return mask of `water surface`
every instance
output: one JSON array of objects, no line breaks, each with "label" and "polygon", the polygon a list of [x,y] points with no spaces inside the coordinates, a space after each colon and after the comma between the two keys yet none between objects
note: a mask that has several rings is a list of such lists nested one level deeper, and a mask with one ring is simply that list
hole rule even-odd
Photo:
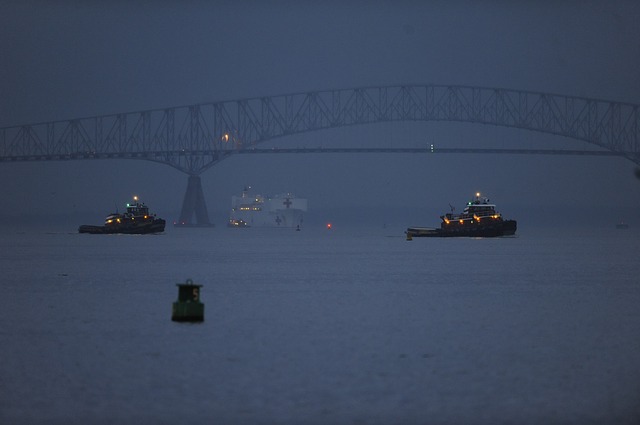
[{"label": "water surface", "polygon": [[[169,229],[162,235],[82,235],[68,229],[2,229],[0,266],[3,272],[0,305],[0,424],[106,424],[119,423],[168,424],[202,421],[206,423],[255,424],[485,424],[510,423],[633,424],[640,420],[640,263],[640,235],[635,229],[555,232],[524,229],[515,237],[492,239],[404,239],[401,229],[314,228],[301,231],[266,229]],[[177,284],[189,278],[202,285],[205,323],[183,324],[170,321],[171,305],[177,298]]]}]

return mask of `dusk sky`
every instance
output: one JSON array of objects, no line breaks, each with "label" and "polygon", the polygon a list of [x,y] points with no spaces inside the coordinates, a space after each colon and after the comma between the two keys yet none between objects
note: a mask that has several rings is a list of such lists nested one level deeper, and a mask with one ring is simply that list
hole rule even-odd
[{"label": "dusk sky", "polygon": [[[632,1],[346,1],[139,1],[0,1],[0,127],[226,100],[320,90],[401,84],[452,84],[536,91],[640,104],[640,3]],[[362,206],[368,211],[396,208],[415,211],[407,216],[424,221],[405,224],[437,224],[437,217],[425,215],[464,203],[478,189],[492,198],[506,213],[540,205],[548,212],[566,208],[611,213],[605,220],[638,220],[640,181],[634,177],[634,164],[621,158],[529,156],[450,155],[425,158],[397,155],[299,155],[232,157],[201,175],[209,209],[217,225],[230,206],[230,197],[249,184],[266,195],[289,191],[308,198],[311,211]],[[0,163],[0,215],[97,213],[96,221],[136,193],[171,222],[179,211],[186,186],[187,176],[163,164],[129,160]],[[428,140],[446,148],[472,144],[482,146],[583,148],[585,143],[536,133],[466,124],[464,123],[393,123],[296,135],[282,141],[297,146],[316,145],[329,138],[349,147],[366,147],[369,141],[388,141],[398,147]]]}]

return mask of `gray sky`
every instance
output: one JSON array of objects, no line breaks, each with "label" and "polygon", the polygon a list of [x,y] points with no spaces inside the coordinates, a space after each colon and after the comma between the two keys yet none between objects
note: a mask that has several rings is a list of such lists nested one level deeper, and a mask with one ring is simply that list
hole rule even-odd
[{"label": "gray sky", "polygon": [[[407,83],[459,84],[529,90],[640,103],[640,3],[615,1],[344,1],[321,2],[287,1],[175,1],[0,1],[0,126],[5,126],[216,101],[305,91]],[[352,206],[415,208],[424,225],[438,222],[424,211],[447,209],[448,202],[459,205],[478,189],[488,194],[505,210],[537,205],[579,208],[596,202],[601,210],[611,209],[611,221],[637,219],[640,208],[640,182],[633,177],[633,164],[622,159],[536,156],[449,156],[426,160],[404,156],[284,156],[276,157],[237,157],[225,161],[202,174],[209,210],[227,210],[231,195],[248,183],[265,193],[292,191],[308,198],[312,209]],[[169,167],[141,161],[71,162],[0,164],[0,216],[18,213],[108,212],[137,193],[169,220],[177,219],[187,177]],[[347,146],[361,146],[365,140],[390,140],[398,146],[418,140],[433,140],[441,146],[458,146],[472,141],[533,147],[543,143],[574,148],[583,144],[539,134],[450,123],[391,124],[299,135],[287,142],[295,145],[316,144],[329,137],[342,139]]]}]

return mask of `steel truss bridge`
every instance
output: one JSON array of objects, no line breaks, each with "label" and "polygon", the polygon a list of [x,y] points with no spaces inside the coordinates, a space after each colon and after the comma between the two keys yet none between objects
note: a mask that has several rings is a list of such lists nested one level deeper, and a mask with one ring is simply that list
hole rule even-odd
[{"label": "steel truss bridge", "polygon": [[[395,85],[309,92],[217,102],[0,128],[0,162],[96,159],[143,159],[168,165],[190,175],[180,218],[181,224],[210,225],[199,174],[231,155],[238,154],[369,152],[432,153],[493,153],[611,155],[620,156],[640,165],[640,105],[538,92],[451,85]],[[267,149],[258,146],[263,142],[285,136],[332,128],[395,121],[447,121],[484,124],[541,132],[583,141],[597,148],[592,150],[535,149],[431,148],[331,148]]]}]

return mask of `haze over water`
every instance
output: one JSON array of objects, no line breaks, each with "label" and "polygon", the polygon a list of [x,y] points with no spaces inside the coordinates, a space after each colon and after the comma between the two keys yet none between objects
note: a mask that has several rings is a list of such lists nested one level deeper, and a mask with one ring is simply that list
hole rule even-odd
[{"label": "haze over water", "polygon": [[[58,1],[4,2],[0,20],[0,49],[5,54],[0,69],[0,127],[225,101],[328,90],[397,85],[456,85],[558,94],[617,102],[640,103],[640,45],[640,6],[636,1],[518,2],[435,1],[247,2],[238,1],[125,3]],[[449,203],[459,207],[477,190],[504,207],[567,209],[585,214],[608,215],[610,220],[636,220],[640,204],[640,187],[633,173],[636,166],[626,159],[573,156],[509,155],[411,155],[351,154],[293,155],[243,155],[226,159],[200,175],[209,210],[227,213],[230,198],[248,184],[265,195],[289,191],[309,199],[313,209],[352,208],[433,208],[413,218],[411,225],[442,213]],[[0,179],[5,183],[0,201],[0,217],[94,214],[98,219],[136,194],[170,222],[178,218],[188,176],[166,165],[140,160],[89,160],[0,164]],[[538,132],[458,122],[390,122],[361,126],[352,126],[288,135],[259,145],[264,148],[377,147],[555,149],[595,149],[593,144]],[[560,102],[558,109],[570,108],[571,103]]]}]

